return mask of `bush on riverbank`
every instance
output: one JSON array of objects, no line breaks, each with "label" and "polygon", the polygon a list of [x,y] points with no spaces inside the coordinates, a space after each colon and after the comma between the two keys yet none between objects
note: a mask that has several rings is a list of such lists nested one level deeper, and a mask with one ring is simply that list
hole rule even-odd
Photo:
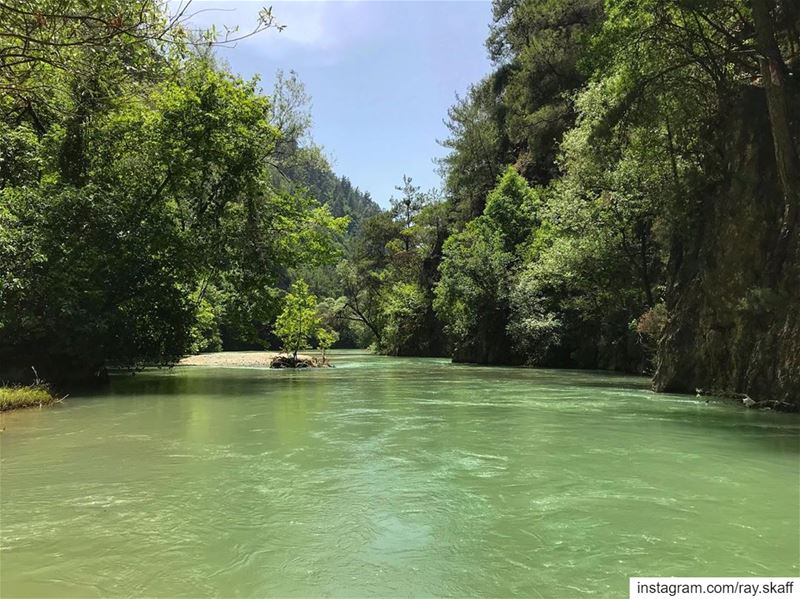
[{"label": "bush on riverbank", "polygon": [[21,408],[48,405],[56,401],[57,397],[53,394],[47,386],[39,384],[21,387],[0,387],[0,411],[4,411]]}]

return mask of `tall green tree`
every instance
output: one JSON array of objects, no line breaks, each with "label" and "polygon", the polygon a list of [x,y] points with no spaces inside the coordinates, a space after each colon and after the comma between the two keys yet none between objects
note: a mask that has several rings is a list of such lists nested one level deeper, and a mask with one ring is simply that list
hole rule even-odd
[{"label": "tall green tree", "polygon": [[509,271],[514,261],[514,256],[505,250],[502,233],[487,217],[483,216],[469,222],[463,231],[449,237],[444,245],[444,255],[440,266],[441,278],[435,290],[434,306],[454,344],[455,357],[460,360],[487,363],[508,361],[510,357],[505,330],[508,318]]},{"label": "tall green tree", "polygon": [[514,252],[530,238],[535,229],[540,223],[538,212],[541,204],[538,192],[529,186],[527,182],[517,171],[514,167],[508,167],[499,180],[495,188],[488,194],[484,214],[498,229],[503,237],[506,251]]},{"label": "tall green tree", "polygon": [[394,188],[401,193],[400,198],[390,198],[391,210],[394,216],[402,225],[401,235],[403,243],[404,249],[407,252],[411,250],[412,238],[414,234],[413,228],[416,217],[424,207],[427,200],[424,193],[421,193],[419,187],[413,185],[412,178],[403,174],[403,185]]},{"label": "tall green tree", "polygon": [[445,184],[446,194],[460,224],[482,214],[488,192],[493,188],[505,165],[512,161],[513,155],[505,133],[503,116],[504,112],[498,83],[494,77],[488,77],[470,89],[466,97],[457,99],[456,104],[449,109],[445,124],[448,130],[448,137],[438,142],[449,152],[438,161],[440,172]]},{"label": "tall green tree", "polygon": [[498,70],[495,76],[502,90],[503,114],[503,129],[513,150],[515,162],[521,173],[534,183],[545,184],[559,175],[556,159],[561,138],[564,132],[574,124],[576,115],[572,101],[572,95],[586,83],[588,74],[581,66],[592,35],[603,19],[603,0],[494,0],[493,5],[493,23],[487,46]]},{"label": "tall green tree", "polygon": [[[286,295],[283,309],[275,321],[274,332],[280,338],[284,352],[291,353],[295,361],[299,351],[309,348],[312,337],[318,330],[320,322],[317,312],[317,297],[310,293],[308,286],[303,280],[297,280],[292,285],[290,290]],[[323,341],[328,341],[328,337],[323,332]]]}]

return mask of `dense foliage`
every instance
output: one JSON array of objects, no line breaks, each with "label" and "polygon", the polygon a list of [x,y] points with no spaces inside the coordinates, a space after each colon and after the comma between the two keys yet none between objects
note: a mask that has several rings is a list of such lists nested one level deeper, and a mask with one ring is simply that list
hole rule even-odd
[{"label": "dense foliage", "polygon": [[[257,81],[245,81],[226,72],[209,55],[173,38],[165,44],[153,43],[151,31],[172,24],[153,2],[133,16],[114,3],[71,2],[66,15],[58,12],[63,4],[40,1],[33,12],[3,21],[4,41],[41,33],[41,45],[3,48],[0,142],[0,358],[5,377],[22,378],[34,365],[45,379],[88,378],[111,366],[132,367],[173,362],[189,350],[220,347],[222,332],[235,339],[258,339],[280,309],[278,286],[290,267],[333,260],[348,219],[338,218],[311,196],[275,177],[285,140],[275,108],[258,90]],[[121,30],[108,37],[86,29],[90,24],[119,19]],[[54,66],[49,48],[70,47]]]},{"label": "dense foliage", "polygon": [[[341,268],[348,317],[366,323],[379,349],[392,353],[448,353],[458,360],[492,363],[526,363],[652,372],[658,364],[658,388],[774,391],[787,398],[800,384],[795,348],[800,347],[797,224],[800,199],[799,122],[800,13],[793,2],[760,0],[605,0],[494,0],[494,22],[487,44],[496,69],[450,109],[446,156],[440,163],[444,183],[443,202],[416,203],[409,181],[399,188],[404,196],[360,232]],[[735,251],[726,247],[725,239],[736,240]],[[746,366],[751,357],[764,370]]]},{"label": "dense foliage", "polygon": [[[495,0],[495,22],[487,44],[498,68],[450,111],[450,154],[442,163],[447,199],[455,216],[444,252],[434,306],[452,338],[456,358],[484,362],[519,362],[648,371],[659,361],[658,387],[689,389],[710,383],[723,390],[772,389],[785,396],[800,383],[791,355],[799,334],[793,307],[800,303],[797,286],[797,206],[800,201],[797,68],[800,61],[800,12],[792,2],[713,0],[698,3],[679,0],[595,1]],[[766,168],[775,170],[781,184],[773,191],[766,186],[746,200],[780,206],[775,221],[740,213],[741,223],[725,233],[739,238],[764,271],[760,276],[741,275],[742,261],[712,248],[710,240],[723,232],[707,229],[718,216],[717,196],[747,193],[746,177],[759,177]],[[690,329],[731,330],[738,350],[705,347],[702,368],[670,367],[682,353],[699,363],[692,338],[708,334]],[[502,170],[508,163],[534,187],[535,210],[507,213],[508,206],[525,206],[525,201],[494,204],[512,175]],[[763,116],[769,135],[732,145],[746,121],[736,115],[753,110]],[[765,377],[738,365],[751,351],[759,351],[759,360],[782,364]],[[730,305],[753,305],[738,293],[777,298],[748,319]],[[744,163],[747,171],[733,172],[731,166],[757,151],[772,164]],[[705,288],[715,278],[746,282],[738,288]],[[774,336],[759,341],[764,320],[776,322]]]}]

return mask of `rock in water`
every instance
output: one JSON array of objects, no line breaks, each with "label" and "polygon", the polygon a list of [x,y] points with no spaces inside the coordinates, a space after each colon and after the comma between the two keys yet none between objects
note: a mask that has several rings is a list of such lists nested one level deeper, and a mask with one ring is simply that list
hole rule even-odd
[{"label": "rock in water", "polygon": [[301,368],[318,367],[322,366],[315,357],[298,355],[297,358],[290,355],[280,354],[273,358],[270,365],[271,368]]}]

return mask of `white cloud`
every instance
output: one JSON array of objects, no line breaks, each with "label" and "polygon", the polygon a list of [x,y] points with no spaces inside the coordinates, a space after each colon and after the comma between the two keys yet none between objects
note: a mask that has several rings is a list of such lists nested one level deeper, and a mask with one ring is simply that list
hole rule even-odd
[{"label": "white cloud", "polygon": [[[259,10],[266,6],[271,6],[277,22],[287,27],[281,32],[272,30],[240,42],[238,46],[263,57],[278,59],[303,53],[317,62],[329,64],[338,60],[345,51],[379,34],[384,23],[379,10],[370,9],[368,1],[308,0],[247,1],[235,0],[193,0],[189,13],[195,13],[191,24],[204,28],[214,25],[222,32],[225,26],[238,26],[241,32],[250,31],[256,23]],[[178,2],[170,2],[174,7]]]}]

